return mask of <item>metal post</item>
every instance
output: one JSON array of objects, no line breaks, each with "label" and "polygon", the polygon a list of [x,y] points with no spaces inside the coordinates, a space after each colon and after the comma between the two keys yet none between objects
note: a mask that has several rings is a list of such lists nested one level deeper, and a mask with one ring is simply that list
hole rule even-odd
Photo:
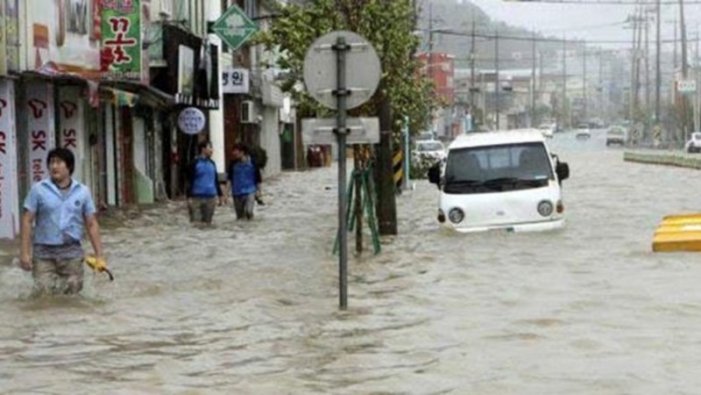
[{"label": "metal post", "polygon": [[657,26],[656,37],[656,65],[655,108],[655,122],[658,123],[660,122],[660,110],[661,78],[661,67],[660,69],[661,61],[661,4],[660,0],[657,0],[656,9],[656,22]]},{"label": "metal post", "polygon": [[529,127],[535,127],[534,123],[536,115],[535,103],[536,95],[536,66],[537,62],[536,41],[536,36],[534,31],[532,39],[532,49],[531,53],[532,59],[531,82],[530,87],[530,116]]},{"label": "metal post", "polygon": [[475,35],[475,21],[474,12],[473,10],[472,21],[471,41],[470,52],[470,90],[469,94],[470,102],[470,113],[473,117],[473,121],[474,123],[475,107],[474,97],[475,83],[475,63],[476,59],[475,42],[476,44]]},{"label": "metal post", "polygon": [[588,113],[588,107],[587,84],[587,54],[586,41],[583,47],[583,80],[582,78],[583,84],[583,106],[584,122],[589,122]]},{"label": "metal post", "polygon": [[337,98],[337,123],[336,132],[338,143],[339,154],[338,163],[338,193],[339,209],[338,213],[339,231],[339,286],[340,310],[347,310],[347,265],[348,255],[346,210],[347,206],[346,187],[347,172],[346,159],[346,138],[347,130],[346,126],[347,110],[347,97],[349,93],[346,86],[346,52],[351,48],[346,42],[345,37],[340,36],[332,49],[336,52],[337,62],[337,88],[334,94]]},{"label": "metal post", "polygon": [[632,27],[633,34],[631,54],[631,73],[630,78],[629,101],[629,119],[632,125],[634,125],[635,119],[635,90],[636,92],[635,82],[637,50],[636,46],[637,40],[637,13],[632,16],[633,20],[633,29]]},{"label": "metal post", "polygon": [[405,145],[404,160],[404,167],[403,190],[410,190],[410,162],[411,158],[410,151],[410,137],[409,118],[405,116],[404,119],[404,140]]},{"label": "metal post", "polygon": [[[687,39],[684,6],[684,0],[679,0],[680,18],[681,46],[681,60],[682,78],[685,82],[688,77],[688,68],[687,45]],[[682,102],[682,125],[681,142],[682,146],[688,138],[689,129],[688,126],[688,97],[682,94],[681,100]]]},{"label": "metal post", "polygon": [[563,63],[563,86],[562,109],[562,129],[570,125],[568,118],[567,97],[567,45],[566,36],[563,39],[563,57],[562,55]]},{"label": "metal post", "polygon": [[496,101],[495,105],[496,115],[496,131],[500,130],[500,92],[501,88],[500,83],[499,57],[499,33],[497,29],[495,36],[495,83]]}]

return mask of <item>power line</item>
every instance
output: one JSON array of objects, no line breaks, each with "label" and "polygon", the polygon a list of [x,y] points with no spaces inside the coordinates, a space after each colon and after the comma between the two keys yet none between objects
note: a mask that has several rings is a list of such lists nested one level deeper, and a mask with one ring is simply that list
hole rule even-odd
[{"label": "power line", "polygon": [[[549,38],[536,38],[535,40],[538,42],[559,43],[568,42],[573,44],[577,43],[596,44],[630,44],[630,41],[624,40],[595,40],[573,39],[571,40],[555,38]],[[451,36],[469,37],[473,36],[471,32],[462,32],[453,30],[439,29],[434,31],[434,33]],[[499,40],[525,41],[529,42],[533,40],[533,37],[500,35],[498,35]],[[486,33],[474,32],[475,37],[483,38],[488,40],[497,39],[496,35]],[[663,39],[661,43],[670,43],[681,42],[681,39]],[[686,42],[698,40],[699,39],[687,39]]]},{"label": "power line", "polygon": [[[646,1],[638,0],[504,0],[505,2],[516,3],[535,3],[558,4],[596,5],[624,5],[633,6],[637,5],[648,6],[652,6],[658,3],[654,0],[644,0]],[[662,5],[674,5],[678,4],[678,0],[663,0],[659,3]],[[685,0],[686,5],[701,4],[701,0]]]}]

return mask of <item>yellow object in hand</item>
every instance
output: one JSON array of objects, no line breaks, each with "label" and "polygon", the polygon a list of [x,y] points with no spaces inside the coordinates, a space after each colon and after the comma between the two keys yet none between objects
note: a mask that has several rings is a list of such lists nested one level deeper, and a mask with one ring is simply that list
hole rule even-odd
[{"label": "yellow object in hand", "polygon": [[86,256],[85,259],[86,264],[96,272],[103,272],[107,273],[111,281],[115,280],[114,279],[113,275],[107,267],[107,263],[105,259],[101,258],[98,258],[94,256]]}]

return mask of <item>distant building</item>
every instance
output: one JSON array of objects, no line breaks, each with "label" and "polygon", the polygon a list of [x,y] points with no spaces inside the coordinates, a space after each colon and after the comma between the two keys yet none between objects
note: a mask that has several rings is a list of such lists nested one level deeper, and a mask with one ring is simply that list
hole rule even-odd
[{"label": "distant building", "polygon": [[441,98],[446,106],[450,106],[454,103],[455,97],[454,77],[455,69],[454,62],[455,58],[452,54],[432,52],[432,54],[426,53],[422,53],[418,55],[418,59],[423,63],[422,73],[428,77],[433,81],[435,89],[435,93],[437,97]]}]

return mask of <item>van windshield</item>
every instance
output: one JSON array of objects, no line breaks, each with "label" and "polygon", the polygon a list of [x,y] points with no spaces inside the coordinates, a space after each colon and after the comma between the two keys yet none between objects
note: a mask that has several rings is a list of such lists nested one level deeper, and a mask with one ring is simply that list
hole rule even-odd
[{"label": "van windshield", "polygon": [[506,191],[536,188],[547,186],[550,180],[555,180],[550,159],[542,142],[455,149],[449,152],[446,168],[444,193],[488,193],[498,191]]}]

